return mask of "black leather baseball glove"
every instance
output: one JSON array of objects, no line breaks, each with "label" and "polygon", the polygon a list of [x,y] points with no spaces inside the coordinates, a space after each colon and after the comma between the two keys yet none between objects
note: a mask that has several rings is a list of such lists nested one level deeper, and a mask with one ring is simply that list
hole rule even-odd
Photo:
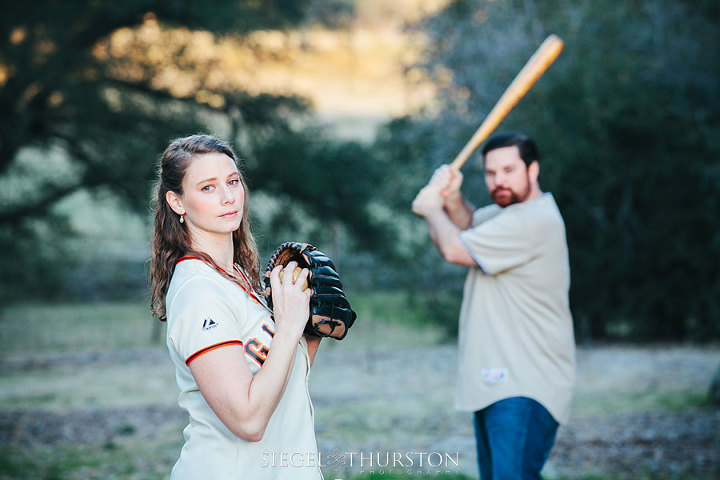
[{"label": "black leather baseball glove", "polygon": [[342,289],[342,283],[333,263],[328,257],[309,243],[287,242],[280,245],[270,258],[265,274],[265,298],[272,309],[272,299],[270,281],[270,272],[278,265],[286,265],[291,261],[295,260],[300,268],[305,268],[309,269],[308,282],[312,293],[310,303],[310,315],[305,332],[312,335],[323,337],[330,337],[340,340],[346,336],[348,330],[356,320],[357,315],[352,309]]}]

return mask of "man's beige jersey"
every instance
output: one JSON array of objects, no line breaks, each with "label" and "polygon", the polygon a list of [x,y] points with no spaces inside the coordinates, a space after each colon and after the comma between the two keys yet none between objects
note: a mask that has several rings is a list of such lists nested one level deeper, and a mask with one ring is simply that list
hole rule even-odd
[{"label": "man's beige jersey", "polygon": [[185,443],[172,472],[172,479],[180,480],[261,479],[315,480],[322,478],[318,463],[312,406],[308,390],[308,378],[310,362],[304,339],[298,346],[291,375],[281,400],[269,423],[261,442],[249,442],[234,435],[219,419],[205,401],[188,366],[196,358],[214,349],[232,345],[242,346],[247,363],[253,375],[259,372],[272,346],[275,324],[262,298],[253,299],[236,284],[220,275],[215,269],[198,259],[191,259],[177,264],[166,299],[168,324],[167,345],[176,370],[176,379],[180,389],[179,404],[189,413],[189,423],[184,430]]},{"label": "man's beige jersey", "polygon": [[543,404],[559,423],[566,423],[570,414],[575,375],[575,344],[568,296],[570,276],[565,226],[552,195],[546,193],[536,199],[502,208],[496,205],[484,207],[474,213],[471,227],[460,234],[461,241],[478,264],[470,269],[465,282],[459,329],[459,373],[456,395],[456,406],[459,410],[476,411],[502,399],[519,396],[532,398]]}]

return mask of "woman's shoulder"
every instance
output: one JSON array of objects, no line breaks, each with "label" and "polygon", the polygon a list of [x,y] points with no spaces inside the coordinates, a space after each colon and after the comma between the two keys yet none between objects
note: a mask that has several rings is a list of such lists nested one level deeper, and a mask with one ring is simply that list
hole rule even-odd
[{"label": "woman's shoulder", "polygon": [[212,277],[212,275],[219,275],[216,269],[200,258],[194,257],[182,257],[176,262],[173,279],[177,276],[181,277],[190,275],[191,276],[195,275]]},{"label": "woman's shoulder", "polygon": [[213,268],[200,259],[185,259],[177,263],[173,273],[168,290],[167,298],[170,302],[178,293],[182,291],[184,297],[190,296],[195,297],[199,296],[204,297],[215,295],[224,295],[227,289],[227,280],[224,278]]}]

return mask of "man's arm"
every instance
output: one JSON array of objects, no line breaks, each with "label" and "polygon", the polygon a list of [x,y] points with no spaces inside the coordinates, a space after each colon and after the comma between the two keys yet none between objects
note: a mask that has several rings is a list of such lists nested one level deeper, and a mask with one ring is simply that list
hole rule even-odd
[{"label": "man's arm", "polygon": [[475,267],[477,264],[460,240],[460,234],[461,230],[455,225],[446,212],[441,210],[432,212],[425,216],[431,238],[436,247],[445,260],[453,264],[470,267]]},{"label": "man's arm", "polygon": [[444,200],[440,189],[431,182],[419,192],[412,204],[412,209],[415,214],[425,218],[431,239],[439,252],[445,260],[451,263],[463,266],[473,267],[478,265],[460,241],[461,229],[453,222],[444,208]]},{"label": "man's arm", "polygon": [[459,191],[456,191],[449,194],[445,199],[444,208],[452,223],[461,230],[465,230],[470,227],[475,208],[468,202],[465,199]]},{"label": "man's arm", "polygon": [[447,165],[442,165],[433,174],[429,183],[435,186],[440,190],[440,194],[444,200],[444,208],[450,219],[459,229],[464,230],[470,227],[473,213],[475,209],[462,195],[460,190],[463,180],[463,176],[461,172]]}]

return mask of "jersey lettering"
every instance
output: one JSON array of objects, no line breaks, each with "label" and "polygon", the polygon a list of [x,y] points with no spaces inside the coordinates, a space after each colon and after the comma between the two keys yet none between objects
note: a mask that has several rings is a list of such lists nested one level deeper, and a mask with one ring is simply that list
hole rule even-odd
[{"label": "jersey lettering", "polygon": [[246,354],[252,358],[258,365],[262,366],[269,352],[269,349],[255,338],[249,340],[245,346],[245,350]]},{"label": "jersey lettering", "polygon": [[263,324],[262,326],[262,330],[269,334],[271,338],[274,338],[274,333],[275,333],[270,327],[268,324]]},{"label": "jersey lettering", "polygon": [[267,357],[270,348],[268,345],[274,336],[275,332],[269,323],[263,323],[261,329],[269,338],[264,342],[258,338],[263,336],[261,335],[250,339],[244,346],[246,355],[248,356],[260,366],[262,366]]}]

